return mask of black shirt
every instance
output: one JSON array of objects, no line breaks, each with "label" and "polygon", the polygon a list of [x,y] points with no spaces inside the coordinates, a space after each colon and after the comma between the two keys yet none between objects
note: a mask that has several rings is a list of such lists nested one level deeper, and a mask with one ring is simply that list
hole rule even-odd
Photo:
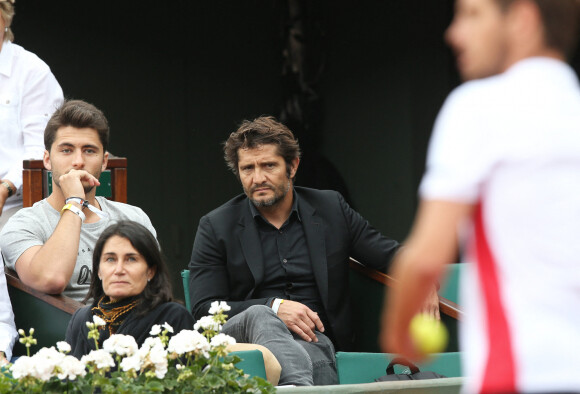
[{"label": "black shirt", "polygon": [[261,242],[264,265],[264,281],[258,284],[254,294],[258,297],[266,297],[279,298],[300,302],[319,314],[325,328],[329,326],[315,279],[311,261],[299,211],[299,203],[298,196],[293,191],[293,203],[290,216],[279,229],[268,222],[259,212],[252,202],[248,202],[258,230]]}]

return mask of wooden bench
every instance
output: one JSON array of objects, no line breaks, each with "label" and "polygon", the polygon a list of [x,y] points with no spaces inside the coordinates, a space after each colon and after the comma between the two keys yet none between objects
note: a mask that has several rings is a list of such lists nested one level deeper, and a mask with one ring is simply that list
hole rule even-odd
[{"label": "wooden bench", "polygon": [[[385,293],[385,286],[390,287],[397,281],[391,276],[371,268],[364,266],[352,258],[350,264],[350,287],[353,316],[355,335],[355,350],[361,352],[381,352],[377,341],[380,329],[380,319]],[[464,313],[457,303],[456,291],[446,291],[451,287],[456,287],[457,277],[457,269],[462,265],[448,265],[448,274],[450,281],[443,281],[439,292],[440,298],[439,304],[442,320],[450,332],[450,340],[445,352],[458,352],[457,327],[457,322],[462,319]],[[451,299],[445,296],[454,297]]]},{"label": "wooden bench", "polygon": [[[53,346],[59,341],[64,340],[67,326],[72,314],[84,304],[62,295],[51,295],[40,292],[22,283],[15,271],[5,267],[5,271],[8,289],[15,317],[15,324],[18,329],[22,329],[28,334],[30,327],[35,329],[34,335],[38,342],[37,346],[31,349],[31,355],[43,347]],[[26,348],[17,341],[13,350],[13,356],[26,355]]]}]

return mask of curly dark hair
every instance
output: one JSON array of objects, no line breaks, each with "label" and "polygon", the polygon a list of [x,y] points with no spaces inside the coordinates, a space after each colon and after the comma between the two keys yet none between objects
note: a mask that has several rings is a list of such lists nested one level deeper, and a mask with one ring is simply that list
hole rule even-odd
[{"label": "curly dark hair", "polygon": [[228,140],[224,142],[224,156],[226,163],[232,172],[239,178],[238,165],[238,153],[239,149],[252,149],[262,145],[272,144],[277,146],[277,153],[285,159],[287,174],[290,175],[293,160],[300,157],[300,149],[298,141],[288,127],[281,123],[271,116],[262,116],[250,121],[245,119],[236,131],[230,134]]},{"label": "curly dark hair", "polygon": [[169,279],[168,269],[161,252],[157,241],[148,229],[139,223],[131,221],[120,221],[105,229],[97,241],[93,253],[93,268],[91,281],[88,293],[84,300],[85,303],[92,299],[95,304],[105,295],[101,280],[98,277],[100,261],[105,243],[113,236],[118,236],[127,239],[132,245],[144,258],[147,263],[148,267],[157,269],[155,275],[147,284],[140,296],[139,302],[136,308],[136,312],[137,316],[143,316],[159,305],[173,300],[171,283]]}]

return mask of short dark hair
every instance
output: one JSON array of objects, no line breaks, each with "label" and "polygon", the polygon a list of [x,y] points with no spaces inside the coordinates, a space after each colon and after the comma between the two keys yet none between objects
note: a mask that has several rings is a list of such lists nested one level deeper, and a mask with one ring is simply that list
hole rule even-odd
[{"label": "short dark hair", "polygon": [[109,129],[108,122],[103,112],[91,104],[81,100],[66,100],[53,114],[47,124],[44,134],[44,140],[45,148],[49,153],[59,128],[70,126],[77,128],[91,128],[97,131],[100,141],[103,146],[103,151],[107,152],[109,141]]},{"label": "short dark hair", "polygon": [[[577,0],[528,0],[536,4],[540,12],[545,32],[545,40],[547,46],[560,52],[567,58],[571,57],[577,45],[580,20],[580,2]],[[505,12],[516,0],[494,0],[499,4],[501,9]]]},{"label": "short dark hair", "polygon": [[106,228],[100,236],[95,245],[93,253],[93,268],[91,281],[88,293],[83,302],[93,299],[93,303],[97,303],[105,294],[102,286],[102,282],[98,277],[99,266],[101,257],[105,243],[113,236],[118,236],[127,239],[132,245],[144,258],[147,263],[148,267],[156,269],[156,273],[146,286],[144,290],[141,294],[136,309],[137,316],[141,316],[145,315],[159,305],[173,300],[171,283],[169,279],[168,269],[161,252],[157,241],[148,229],[135,221],[126,221],[120,221]]},{"label": "short dark hair", "polygon": [[298,141],[288,127],[281,123],[271,116],[262,116],[250,121],[245,119],[236,131],[230,134],[228,140],[224,142],[224,156],[226,163],[232,172],[239,177],[238,166],[238,153],[239,149],[252,149],[260,146],[269,144],[277,146],[277,153],[284,158],[287,168],[287,173],[290,173],[293,160],[300,157],[300,149]]}]

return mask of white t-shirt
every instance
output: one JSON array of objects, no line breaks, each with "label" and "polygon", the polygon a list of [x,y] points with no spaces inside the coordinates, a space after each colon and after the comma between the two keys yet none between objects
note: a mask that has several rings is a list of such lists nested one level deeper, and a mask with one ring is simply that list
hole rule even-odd
[{"label": "white t-shirt", "polygon": [[[78,252],[78,256],[72,277],[63,294],[81,302],[87,294],[91,279],[92,271],[92,258],[94,245],[101,234],[107,227],[121,220],[130,220],[138,222],[150,230],[155,237],[156,233],[149,218],[140,208],[126,204],[110,201],[103,197],[96,197],[103,212],[107,214],[107,218],[102,218],[96,223],[82,223]],[[9,220],[0,233],[0,248],[4,256],[6,265],[11,269],[15,269],[15,263],[23,252],[33,246],[44,245],[54,231],[61,217],[60,213],[56,210],[45,199],[36,203],[31,207],[21,209]],[[58,264],[58,256],[55,256],[53,263]]]},{"label": "white t-shirt", "polygon": [[449,96],[437,118],[428,156],[427,170],[420,187],[421,199],[472,203],[477,205],[472,228],[466,239],[467,260],[474,262],[462,278],[462,300],[466,313],[460,338],[464,355],[464,373],[471,378],[464,392],[476,392],[486,387],[499,392],[515,387],[515,391],[580,391],[580,87],[574,71],[565,63],[547,58],[531,58],[519,62],[500,75],[464,84]]},{"label": "white t-shirt", "polygon": [[17,189],[16,194],[6,200],[4,211],[22,204],[22,161],[26,159],[41,159],[44,151],[44,131],[46,124],[55,110],[63,101],[63,93],[61,88],[47,65],[34,54],[15,44],[5,41],[0,52],[0,179],[10,179]]}]

